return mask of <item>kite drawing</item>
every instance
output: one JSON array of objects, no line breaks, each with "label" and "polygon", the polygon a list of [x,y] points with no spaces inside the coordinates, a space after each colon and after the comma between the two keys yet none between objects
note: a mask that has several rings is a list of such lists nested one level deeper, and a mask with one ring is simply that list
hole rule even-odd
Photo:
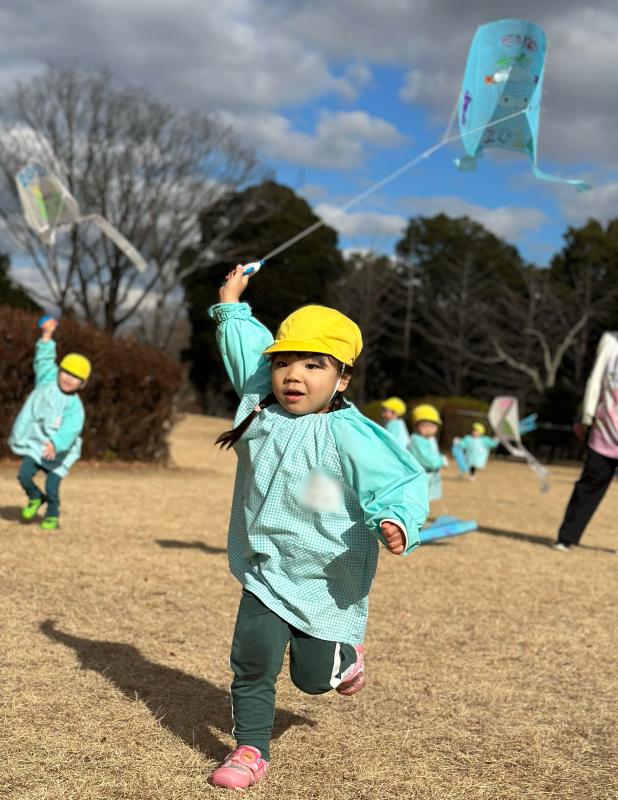
[{"label": "kite drawing", "polygon": [[542,180],[567,183],[582,191],[592,188],[587,182],[553,176],[541,171],[537,165],[537,146],[546,46],[544,30],[527,20],[507,19],[489,23],[477,28],[468,56],[458,107],[459,129],[466,154],[456,162],[461,171],[475,170],[477,160],[488,147],[523,153],[531,159],[533,175]]}]

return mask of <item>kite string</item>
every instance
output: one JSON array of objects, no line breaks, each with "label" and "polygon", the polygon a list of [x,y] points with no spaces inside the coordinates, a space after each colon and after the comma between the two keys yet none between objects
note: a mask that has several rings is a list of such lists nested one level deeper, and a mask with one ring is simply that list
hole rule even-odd
[{"label": "kite string", "polygon": [[[525,113],[530,109],[526,108],[495,120],[491,120],[478,127],[453,135],[445,135],[436,143],[394,171],[370,186],[338,208],[337,212],[344,212],[394,180],[404,173],[448,144],[458,141],[469,135],[482,131],[488,127],[517,117]],[[279,254],[327,223],[326,220],[320,219],[273,250],[260,260],[266,261]],[[446,132],[450,132],[452,126],[450,122]]]}]

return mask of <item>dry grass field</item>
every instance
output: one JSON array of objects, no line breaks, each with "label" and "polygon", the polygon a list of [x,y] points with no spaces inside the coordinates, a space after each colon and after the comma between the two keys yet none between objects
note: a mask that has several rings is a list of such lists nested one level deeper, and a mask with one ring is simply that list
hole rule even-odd
[{"label": "dry grass field", "polygon": [[[367,644],[369,677],[365,691],[353,698],[304,696],[281,674],[271,779],[251,792],[263,800],[524,800],[614,800],[618,795],[618,536],[618,491],[613,487],[577,552],[562,555],[549,548],[578,470],[554,468],[552,492],[541,496],[533,474],[521,465],[494,461],[474,484],[461,483],[449,469],[444,480],[446,498],[433,511],[477,518],[481,531],[421,548],[406,560],[383,553],[372,595]],[[0,797],[15,800],[194,800],[226,794],[207,785],[206,774],[229,748],[228,652],[239,594],[238,584],[228,575],[225,544],[235,458],[212,448],[213,437],[226,426],[221,420],[188,416],[173,432],[174,468],[78,465],[64,484],[62,529],[53,535],[18,522],[22,496],[16,478],[16,464],[0,464],[0,672]]]}]

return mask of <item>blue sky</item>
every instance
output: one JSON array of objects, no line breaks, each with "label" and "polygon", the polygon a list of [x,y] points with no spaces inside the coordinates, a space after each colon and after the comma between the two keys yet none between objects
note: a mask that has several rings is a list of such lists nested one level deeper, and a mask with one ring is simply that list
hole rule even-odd
[{"label": "blue sky", "polygon": [[461,150],[457,145],[446,148],[346,214],[336,213],[343,203],[432,144],[442,135],[459,89],[470,43],[478,24],[514,15],[513,5],[502,0],[379,0],[165,0],[29,0],[3,12],[4,47],[0,59],[0,88],[9,88],[15,79],[33,77],[48,61],[69,62],[90,71],[109,64],[118,82],[145,86],[157,95],[184,108],[199,108],[222,116],[239,135],[255,146],[280,181],[293,187],[338,228],[343,248],[368,247],[389,253],[408,217],[419,214],[469,215],[520,248],[523,256],[542,266],[559,247],[567,224],[582,225],[591,216],[605,221],[618,215],[618,160],[616,148],[618,49],[618,4],[613,0],[584,3],[573,0],[520,0],[515,13],[544,27],[549,43],[539,147],[539,166],[560,175],[589,178],[595,185],[594,191],[579,196],[572,188],[543,183],[533,178],[526,157],[485,158],[476,173],[459,173],[452,163]]}]

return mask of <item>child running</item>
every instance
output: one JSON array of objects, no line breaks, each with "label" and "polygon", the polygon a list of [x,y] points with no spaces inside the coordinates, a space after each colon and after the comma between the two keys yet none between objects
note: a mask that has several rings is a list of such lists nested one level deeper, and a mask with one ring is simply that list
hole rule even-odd
[{"label": "child running", "polygon": [[[82,355],[71,353],[65,356],[58,367],[56,363],[56,345],[52,337],[58,323],[51,318],[44,323],[41,337],[36,344],[34,362],[35,386],[15,421],[9,440],[9,445],[14,453],[24,458],[17,477],[29,500],[22,512],[22,518],[26,521],[33,520],[42,504],[47,504],[46,513],[40,527],[45,530],[55,530],[59,527],[60,505],[60,483],[81,454],[81,434],[85,418],[83,405],[78,394],[85,386],[91,372],[90,361]],[[34,477],[40,469],[47,475],[44,495],[34,482]]]},{"label": "child running", "polygon": [[407,448],[410,438],[407,427],[403,418],[405,416],[407,409],[405,402],[399,397],[391,397],[381,403],[381,414],[383,427],[400,443],[402,447]]},{"label": "child running", "polygon": [[440,453],[436,435],[442,422],[439,412],[436,408],[428,404],[422,404],[414,408],[412,412],[412,419],[414,431],[410,438],[408,449],[426,471],[428,478],[428,486],[429,502],[442,498],[442,484],[440,470],[448,464],[447,458]]},{"label": "child running", "polygon": [[239,302],[248,281],[239,266],[229,274],[219,294],[220,302],[208,311],[217,324],[217,340],[228,375],[241,399],[233,429],[218,438],[220,445],[235,448],[238,462],[228,541],[230,569],[243,587],[231,649],[233,733],[238,746],[209,777],[214,786],[245,790],[267,776],[270,759],[270,743],[275,707],[275,685],[289,643],[291,679],[300,690],[313,695],[335,690],[346,697],[360,691],[365,680],[363,643],[368,611],[368,595],[377,564],[379,540],[394,554],[407,554],[419,544],[418,533],[427,516],[427,487],[422,468],[382,428],[366,418],[343,397],[363,343],[357,325],[336,310],[312,304],[298,309],[282,322],[275,339],[252,315],[248,304]]},{"label": "child running", "polygon": [[486,468],[490,451],[496,448],[499,442],[497,438],[492,438],[486,435],[486,427],[481,423],[473,423],[471,433],[463,437],[459,442],[469,466],[469,480],[475,480],[477,470]]}]

